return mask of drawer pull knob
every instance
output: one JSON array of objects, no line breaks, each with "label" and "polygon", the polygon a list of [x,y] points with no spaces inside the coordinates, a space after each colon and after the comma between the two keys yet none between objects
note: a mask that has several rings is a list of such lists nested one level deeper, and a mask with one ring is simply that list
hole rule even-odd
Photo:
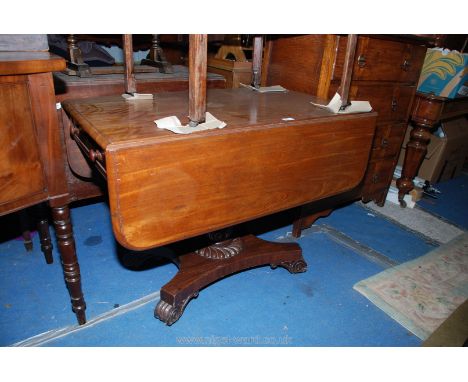
[{"label": "drawer pull knob", "polygon": [[398,105],[397,100],[393,98],[392,101],[391,105],[391,109],[394,113],[396,110]]},{"label": "drawer pull knob", "polygon": [[365,67],[366,63],[366,59],[364,55],[360,55],[357,60],[358,66],[361,68]]},{"label": "drawer pull knob", "polygon": [[72,137],[76,136],[80,134],[80,129],[76,127],[72,127],[71,130],[71,135]]},{"label": "drawer pull knob", "polygon": [[405,60],[403,64],[401,66],[404,71],[408,71],[411,65],[411,62],[409,60]]},{"label": "drawer pull knob", "polygon": [[97,150],[91,149],[89,152],[89,157],[92,162],[95,162],[97,160],[102,161],[103,158],[101,152]]},{"label": "drawer pull knob", "polygon": [[379,174],[374,174],[372,177],[372,183],[374,184],[378,183],[380,176],[379,178]]},{"label": "drawer pull knob", "polygon": [[382,147],[384,148],[388,146],[388,140],[385,138],[383,138],[381,144]]}]

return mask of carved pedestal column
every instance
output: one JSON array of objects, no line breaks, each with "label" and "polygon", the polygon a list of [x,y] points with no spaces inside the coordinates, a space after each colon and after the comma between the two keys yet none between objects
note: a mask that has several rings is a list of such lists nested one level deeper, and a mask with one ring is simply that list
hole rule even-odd
[{"label": "carved pedestal column", "polygon": [[427,152],[427,145],[430,143],[431,131],[439,120],[441,115],[444,103],[442,98],[427,94],[417,92],[416,96],[411,119],[412,125],[414,126],[411,132],[410,139],[407,144],[401,177],[397,180],[396,184],[399,190],[398,199],[402,207],[406,207],[406,203],[403,199],[405,195],[411,191],[414,187],[413,180],[417,174]]}]

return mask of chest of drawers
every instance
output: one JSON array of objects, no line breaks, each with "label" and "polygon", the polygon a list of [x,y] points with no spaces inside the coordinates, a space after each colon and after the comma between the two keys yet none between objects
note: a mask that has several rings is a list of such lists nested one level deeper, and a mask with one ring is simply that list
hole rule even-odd
[{"label": "chest of drawers", "polygon": [[[351,100],[368,100],[378,115],[376,131],[368,166],[360,194],[363,201],[374,200],[378,205],[383,205],[392,179],[408,120],[411,105],[413,100],[420,71],[425,57],[426,47],[421,39],[398,39],[394,36],[359,36],[353,66],[353,75],[349,94]],[[263,71],[263,83],[267,85],[282,85],[288,89],[302,91],[329,100],[338,89],[343,71],[347,40],[347,36],[329,35],[305,35],[273,38],[267,43]]]}]

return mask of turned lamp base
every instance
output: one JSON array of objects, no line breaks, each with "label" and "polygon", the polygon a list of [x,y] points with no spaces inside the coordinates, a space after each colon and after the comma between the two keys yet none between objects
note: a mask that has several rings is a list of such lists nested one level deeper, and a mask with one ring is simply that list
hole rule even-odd
[{"label": "turned lamp base", "polygon": [[275,243],[262,240],[252,235],[247,235],[230,240],[227,240],[188,254],[179,257],[179,271],[174,278],[161,289],[161,299],[155,309],[155,317],[170,326],[179,319],[190,300],[197,297],[200,290],[212,283],[228,275],[251,268],[269,264],[273,269],[279,266],[285,268],[292,273],[306,272],[307,265],[302,256],[302,251],[297,243]]}]

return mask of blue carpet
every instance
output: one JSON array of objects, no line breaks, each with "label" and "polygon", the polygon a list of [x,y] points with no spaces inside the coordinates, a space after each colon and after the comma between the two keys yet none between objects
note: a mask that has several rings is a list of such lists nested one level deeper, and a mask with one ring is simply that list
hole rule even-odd
[{"label": "blue carpet", "polygon": [[[193,345],[266,346],[416,346],[421,342],[351,288],[356,282],[380,272],[381,267],[335,242],[325,233],[318,232],[298,239],[310,268],[306,273],[293,275],[281,268],[260,267],[224,279],[203,290],[198,298],[190,302],[182,318],[170,328],[153,318],[154,302],[132,311],[50,342],[46,346],[189,346]],[[173,264],[155,265],[154,253],[128,254],[117,245],[112,234],[107,205],[102,202],[72,209],[72,216],[86,302],[88,319],[159,290],[177,272]],[[57,253],[54,251],[54,265],[45,265],[36,235],[33,253],[26,254],[21,241],[12,240],[0,244],[0,345],[8,345],[49,330],[75,325],[75,317],[71,310]],[[379,217],[370,216],[360,205],[353,204],[333,212],[331,216],[321,220],[399,262],[427,253],[432,247],[416,236]],[[290,226],[279,226],[260,236],[272,241],[292,230]],[[141,268],[142,259],[148,263],[142,270],[131,270]],[[169,251],[164,248],[157,251]]]},{"label": "blue carpet", "polygon": [[[0,345],[8,345],[37,334],[76,323],[75,315],[71,310],[70,299],[64,280],[53,229],[50,229],[54,247],[54,262],[51,266],[46,264],[41,251],[38,236],[34,236],[34,252],[26,252],[21,240],[13,240],[0,244],[0,263],[1,277],[0,300]],[[172,263],[146,270],[135,271],[123,266],[117,254],[117,248],[112,231],[108,207],[104,202],[71,209],[76,245],[81,271],[83,292],[87,306],[86,313],[88,318],[96,316],[104,312],[158,290],[175,275],[177,269]]]},{"label": "blue carpet", "polygon": [[[283,269],[272,270],[268,267],[262,267],[244,272],[217,282],[201,292],[198,298],[190,303],[181,319],[169,328],[152,317],[154,305],[150,303],[136,310],[93,327],[50,342],[47,346],[176,346],[266,346],[270,345],[287,346],[417,346],[421,342],[351,288],[355,282],[381,271],[379,267],[330,240],[325,234],[319,233],[299,240],[310,268],[306,273],[293,275]],[[263,235],[263,238],[272,238],[286,233],[284,229]]]},{"label": "blue carpet", "polygon": [[426,253],[434,248],[433,244],[429,243],[412,233],[379,216],[373,214],[358,203],[355,203],[336,210],[328,217],[319,219],[316,224],[326,224],[331,226],[342,232],[357,241],[370,247],[396,262],[401,263],[414,259]]},{"label": "blue carpet", "polygon": [[462,228],[468,229],[468,175],[464,174],[454,179],[435,184],[434,187],[441,191],[441,193],[437,195],[438,199],[429,198],[427,197],[418,202],[418,206],[449,221]]}]

